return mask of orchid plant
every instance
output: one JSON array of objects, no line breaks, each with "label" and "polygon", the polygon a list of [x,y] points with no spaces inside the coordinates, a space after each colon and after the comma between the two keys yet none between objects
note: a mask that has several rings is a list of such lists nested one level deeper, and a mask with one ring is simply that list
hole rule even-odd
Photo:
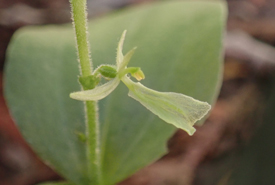
[{"label": "orchid plant", "polygon": [[[145,78],[145,75],[139,67],[127,67],[136,49],[135,47],[124,56],[122,51],[126,33],[126,31],[123,32],[117,48],[116,66],[108,65],[101,65],[93,72],[91,59],[89,51],[89,43],[87,35],[88,31],[87,24],[86,0],[71,0],[72,16],[76,39],[77,52],[81,70],[80,73],[79,81],[82,86],[83,91],[75,92],[70,94],[70,97],[74,99],[84,101],[86,109],[86,134],[87,158],[89,162],[88,169],[91,175],[92,183],[96,184],[100,184],[100,173],[101,159],[99,151],[100,151],[100,129],[97,112],[98,108],[97,101],[102,99],[109,95],[118,85],[121,81],[129,88],[129,96],[140,102],[144,106],[166,122],[184,130],[190,135],[194,135],[195,129],[193,126],[195,122],[207,114],[211,107],[208,103],[199,101],[185,95],[171,92],[159,92],[148,88],[139,83],[133,82],[128,75],[129,73],[139,81]],[[110,81],[102,85],[97,86],[101,80],[101,76]]]},{"label": "orchid plant", "polygon": [[[71,4],[74,33],[71,26],[65,25],[25,28],[16,33],[8,50],[8,61],[5,67],[5,97],[11,113],[23,136],[38,155],[43,160],[67,181],[47,183],[42,185],[113,185],[122,181],[147,165],[157,160],[167,152],[167,141],[178,128],[185,130],[189,135],[193,135],[195,131],[194,124],[208,113],[211,107],[208,103],[213,104],[217,97],[221,82],[222,65],[221,58],[223,31],[226,18],[226,6],[224,2],[218,1],[160,1],[127,8],[98,18],[87,23],[86,0],[69,0]],[[129,31],[125,49],[130,49],[124,56],[123,47],[126,34],[125,28]],[[94,62],[90,55],[89,40],[92,44]],[[114,61],[114,63],[102,64],[101,61]],[[131,49],[126,47],[137,45],[139,49],[135,48]],[[147,87],[139,83],[145,81],[145,74]],[[153,90],[148,87],[153,87],[164,92]],[[127,90],[130,98],[126,98]],[[190,96],[197,97],[198,101]],[[117,52],[115,49],[118,41]],[[90,33],[88,37],[88,25]]]}]

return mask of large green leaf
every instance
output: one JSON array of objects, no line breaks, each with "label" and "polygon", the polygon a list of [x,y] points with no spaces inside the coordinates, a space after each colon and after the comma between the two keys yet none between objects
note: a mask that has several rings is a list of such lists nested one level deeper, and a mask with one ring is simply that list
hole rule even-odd
[{"label": "large green leaf", "polygon": [[[138,48],[129,66],[140,66],[147,77],[142,83],[148,87],[161,91],[171,91],[188,95],[200,100],[212,103],[216,98],[217,92],[220,86],[221,60],[221,40],[226,13],[224,3],[217,1],[189,2],[177,1],[149,4],[132,8],[92,21],[89,25],[91,48],[94,65],[97,66],[103,63],[115,64],[116,47],[119,37],[124,29],[128,30],[124,46],[125,52],[137,45]],[[87,185],[87,164],[85,146],[77,134],[85,131],[83,103],[69,98],[69,93],[80,89],[77,79],[78,72],[72,27],[68,25],[64,26],[55,26],[35,27],[23,29],[16,34],[9,48],[8,61],[5,71],[5,95],[11,112],[23,135],[40,157],[67,179],[79,185]],[[166,152],[166,142],[174,132],[176,128],[164,122],[137,102],[127,96],[128,89],[121,83],[110,96],[99,102],[101,131],[102,184],[111,185],[122,180],[160,157]]]}]

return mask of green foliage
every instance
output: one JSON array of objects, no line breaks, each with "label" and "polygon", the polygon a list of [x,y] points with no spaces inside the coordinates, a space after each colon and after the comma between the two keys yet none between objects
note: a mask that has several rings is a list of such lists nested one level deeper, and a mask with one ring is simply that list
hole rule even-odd
[{"label": "green foliage", "polygon": [[[121,32],[127,28],[128,33],[124,48],[128,50],[134,46],[139,46],[132,58],[131,65],[141,67],[146,75],[145,85],[159,91],[171,91],[186,94],[200,100],[210,103],[214,102],[220,86],[221,60],[221,42],[224,23],[226,14],[224,4],[218,1],[190,2],[177,1],[151,4],[126,10],[92,21],[89,25],[90,35],[89,39],[92,44],[93,65],[98,66],[104,63],[114,64],[116,55],[115,50]],[[22,133],[38,155],[68,180],[78,185],[85,185],[89,184],[87,169],[86,145],[77,133],[85,133],[84,109],[82,103],[69,98],[69,93],[80,90],[76,77],[78,73],[77,58],[75,51],[73,31],[70,26],[49,27],[36,27],[24,29],[18,32],[9,48],[8,61],[5,71],[5,95],[12,114]],[[162,156],[166,151],[166,143],[176,129],[158,118],[133,100],[125,96],[128,89],[124,86],[118,85],[111,95],[99,102],[99,118],[101,132],[99,153],[101,158],[101,185],[113,185]]]}]

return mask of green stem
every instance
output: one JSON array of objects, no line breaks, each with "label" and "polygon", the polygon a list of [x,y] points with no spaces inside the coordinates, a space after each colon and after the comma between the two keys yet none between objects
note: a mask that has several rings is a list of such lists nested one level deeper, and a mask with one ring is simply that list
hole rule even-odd
[{"label": "green stem", "polygon": [[92,70],[91,59],[89,53],[89,45],[87,37],[87,31],[88,33],[87,26],[87,19],[86,4],[86,0],[70,0],[71,4],[72,11],[72,15],[73,23],[75,31],[77,43],[77,50],[80,64],[81,68],[82,76],[87,76],[91,75]]},{"label": "green stem", "polygon": [[[90,180],[90,185],[100,185],[100,165],[101,167],[100,161],[100,157],[99,128],[97,110],[97,103],[93,101],[85,101],[86,117],[86,125],[87,149],[88,171],[89,176]],[[80,65],[81,75],[84,77],[88,76],[92,74],[92,66],[90,57],[89,52],[89,45],[87,37],[87,21],[86,4],[86,0],[70,0],[72,12],[72,17],[75,31],[77,46],[77,51],[79,59]],[[82,86],[84,90],[88,89]]]},{"label": "green stem", "polygon": [[88,168],[88,173],[89,171],[91,185],[99,185],[100,177],[101,176],[100,171],[100,165],[101,167],[100,160],[100,153],[99,147],[100,149],[99,142],[99,126],[97,116],[98,118],[97,111],[97,103],[93,101],[86,101],[86,130],[87,144],[87,148]]}]

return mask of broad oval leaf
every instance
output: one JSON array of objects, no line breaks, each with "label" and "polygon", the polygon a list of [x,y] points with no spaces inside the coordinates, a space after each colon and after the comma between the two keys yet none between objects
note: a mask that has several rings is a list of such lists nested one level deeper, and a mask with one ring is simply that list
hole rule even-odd
[{"label": "broad oval leaf", "polygon": [[[134,66],[141,67],[146,76],[144,85],[158,91],[181,93],[209,103],[214,103],[220,85],[221,61],[221,42],[226,13],[224,3],[219,1],[194,1],[190,2],[180,1],[170,1],[144,5],[124,10],[93,21],[89,25],[91,47],[94,66],[98,66],[103,63],[115,64],[116,50],[118,39],[123,30],[127,29],[127,39],[124,45],[124,51],[128,51],[134,47],[138,47],[132,59],[129,67]],[[76,133],[85,132],[84,113],[83,103],[69,98],[69,93],[81,90],[77,81],[78,69],[72,25],[66,26],[48,26],[27,28],[17,32],[9,48],[7,65],[5,69],[5,95],[7,102],[15,121],[26,139],[41,158],[68,180],[78,185],[87,185],[88,181],[86,153],[85,144],[78,137]],[[134,100],[127,96],[127,88],[123,85],[119,85],[109,96],[99,102],[99,119],[101,127],[101,137],[102,181],[102,185],[112,185],[124,179],[138,170],[161,157],[166,151],[166,143],[177,128],[165,123]]]}]

